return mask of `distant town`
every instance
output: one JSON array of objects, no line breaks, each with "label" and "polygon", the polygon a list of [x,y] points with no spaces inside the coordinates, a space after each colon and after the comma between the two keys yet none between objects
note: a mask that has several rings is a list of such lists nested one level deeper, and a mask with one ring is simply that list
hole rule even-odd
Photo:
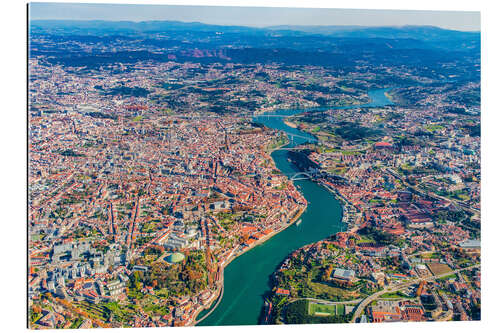
[{"label": "distant town", "polygon": [[[170,34],[89,27],[58,28],[56,23],[33,22],[29,41],[28,176],[28,271],[29,327],[34,329],[62,328],[191,326],[201,324],[231,292],[225,289],[225,271],[234,259],[242,257],[287,229],[301,227],[304,214],[310,207],[299,182],[312,182],[324,188],[343,207],[333,233],[292,250],[269,275],[270,289],[265,292],[256,324],[277,324],[418,321],[480,320],[481,301],[480,97],[478,35],[451,36],[445,46],[436,44],[419,51],[403,45],[414,42],[400,37],[372,46],[385,50],[376,55],[362,47],[372,38],[357,40],[360,58],[330,60],[317,51],[316,58],[306,52],[309,34],[266,31],[255,45],[246,44],[246,32],[222,31],[220,27],[208,26],[203,32],[175,26]],[[318,48],[335,44],[338,52],[354,48],[348,37],[317,36]],[[295,171],[286,174],[275,154],[282,152]],[[282,131],[262,123],[259,118],[279,119]],[[302,111],[284,116],[278,112],[289,109]],[[439,47],[451,48],[441,60]],[[402,58],[392,57],[393,48],[401,50]],[[283,41],[299,44],[282,49]],[[275,49],[274,59],[263,51]],[[471,48],[457,51],[464,42]],[[389,102],[377,105],[375,97]],[[92,31],[86,37],[80,29]]]}]

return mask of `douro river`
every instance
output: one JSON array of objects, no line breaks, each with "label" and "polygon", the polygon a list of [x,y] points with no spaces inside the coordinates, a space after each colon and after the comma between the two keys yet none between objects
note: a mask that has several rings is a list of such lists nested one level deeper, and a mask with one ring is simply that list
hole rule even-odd
[{"label": "douro river", "polygon": [[[340,204],[330,192],[323,187],[309,180],[299,180],[294,182],[308,202],[308,207],[301,217],[302,221],[299,225],[291,226],[264,243],[255,247],[234,260],[225,268],[224,277],[224,294],[219,306],[204,320],[198,324],[202,326],[225,325],[257,325],[264,300],[263,295],[270,290],[269,278],[280,263],[292,252],[303,246],[323,239],[342,230],[341,220],[342,208]],[[316,141],[314,137],[297,129],[287,126],[280,117],[268,117],[264,114],[255,117],[254,120],[268,127],[286,132],[291,140],[290,144],[285,147],[293,147],[308,142]],[[276,165],[283,173],[288,174],[299,171],[288,159],[286,150],[276,150],[271,155]],[[372,102],[360,106],[338,107],[337,109],[384,106],[392,103],[386,98],[385,93],[388,89],[381,89],[368,92]],[[310,110],[298,109],[282,110],[272,113],[280,115],[295,115],[306,111],[323,110],[319,108]],[[197,317],[201,318],[205,312],[203,312]]]}]

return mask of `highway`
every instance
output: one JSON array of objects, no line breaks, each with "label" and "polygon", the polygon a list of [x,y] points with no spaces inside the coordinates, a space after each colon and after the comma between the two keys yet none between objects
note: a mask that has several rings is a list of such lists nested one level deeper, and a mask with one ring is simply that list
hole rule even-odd
[{"label": "highway", "polygon": [[296,147],[292,148],[288,148],[282,147],[283,148],[279,148],[272,150],[275,151],[283,150],[292,151],[301,151],[307,149],[307,148]]},{"label": "highway", "polygon": [[321,299],[311,298],[292,298],[291,300],[290,298],[290,303],[292,303],[299,300],[306,300],[315,302],[319,304],[330,305],[353,304],[357,304],[359,303],[364,299],[360,298],[356,299],[347,301],[339,301],[335,302]]},{"label": "highway", "polygon": [[201,322],[205,319],[210,315],[211,315],[213,311],[217,308],[221,301],[223,297],[224,293],[224,269],[220,269],[222,273],[220,281],[217,282],[218,288],[220,287],[220,290],[216,304],[213,306],[211,306],[211,310],[207,313],[201,318],[200,319],[192,318],[194,319],[193,326],[195,326]]},{"label": "highway", "polygon": [[365,307],[380,296],[386,293],[400,290],[412,285],[418,283],[422,281],[431,281],[446,276],[466,270],[472,269],[480,266],[480,264],[476,264],[465,268],[457,269],[453,271],[441,274],[442,275],[428,277],[424,278],[418,278],[408,282],[397,285],[392,285],[387,287],[380,291],[369,296],[362,301],[357,307],[353,316],[351,320],[352,323],[355,323],[357,319],[361,314]]}]

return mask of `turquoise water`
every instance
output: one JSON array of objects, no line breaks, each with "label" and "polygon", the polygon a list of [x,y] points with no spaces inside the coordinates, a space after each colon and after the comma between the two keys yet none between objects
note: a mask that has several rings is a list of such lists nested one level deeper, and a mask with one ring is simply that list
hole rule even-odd
[{"label": "turquoise water", "polygon": [[[220,304],[209,316],[198,325],[204,326],[221,325],[257,325],[264,300],[263,296],[269,289],[269,278],[277,267],[290,253],[303,246],[323,239],[341,230],[341,220],[342,208],[340,204],[330,192],[323,187],[309,180],[293,181],[308,202],[308,207],[301,217],[302,223],[289,227],[263,244],[257,246],[234,260],[226,267],[224,275],[224,294]],[[317,141],[314,137],[297,129],[292,128],[283,123],[283,118],[260,116],[255,117],[255,121],[272,128],[286,132],[289,137],[294,136],[292,142],[286,147],[293,147],[302,143]],[[278,169],[287,174],[297,171],[296,167],[288,161],[286,150],[276,150],[271,155]],[[388,89],[381,89],[368,92],[372,102],[362,106],[367,107],[382,106],[392,104],[384,94]],[[314,109],[298,109],[280,110],[272,113],[276,115],[292,115],[310,111],[321,111],[327,108],[316,108]],[[337,107],[337,109],[346,109],[360,106],[349,106],[347,107]]]}]

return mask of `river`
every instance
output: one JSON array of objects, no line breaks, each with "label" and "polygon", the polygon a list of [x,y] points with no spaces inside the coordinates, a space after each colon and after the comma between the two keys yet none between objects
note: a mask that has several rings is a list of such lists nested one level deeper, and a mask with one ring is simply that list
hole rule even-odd
[{"label": "river", "polygon": [[[232,261],[224,270],[224,295],[218,307],[204,320],[197,325],[204,326],[227,325],[256,325],[264,302],[263,295],[270,290],[269,278],[280,263],[292,252],[303,246],[323,239],[341,230],[342,207],[332,193],[316,183],[308,180],[293,181],[308,202],[308,207],[301,217],[302,221],[299,225],[291,226],[264,243],[255,247]],[[286,132],[292,142],[285,147],[292,147],[317,140],[309,134],[286,125],[281,117],[268,117],[264,114],[255,117],[254,121],[261,123],[268,127]],[[342,109],[367,106],[366,107],[384,106],[393,103],[385,96],[386,88],[369,91],[371,101],[363,105],[340,107],[335,109]],[[288,159],[286,150],[276,150],[271,155],[278,169],[287,174],[299,171]],[[275,111],[273,115],[292,115],[310,111],[324,110],[329,108],[316,108],[312,109],[292,109]],[[206,310],[197,317],[202,318]]]}]

